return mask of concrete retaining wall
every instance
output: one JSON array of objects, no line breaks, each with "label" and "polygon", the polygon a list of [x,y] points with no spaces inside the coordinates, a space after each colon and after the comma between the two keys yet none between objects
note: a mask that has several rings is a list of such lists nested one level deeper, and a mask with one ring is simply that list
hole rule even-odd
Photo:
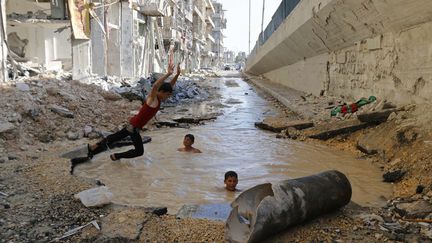
[{"label": "concrete retaining wall", "polygon": [[252,74],[263,75],[271,80],[299,90],[316,94],[343,95],[354,99],[364,96],[374,95],[391,100],[398,104],[431,102],[432,87],[432,0],[395,0],[391,1],[377,0],[303,0],[266,42],[248,57],[246,71]]}]

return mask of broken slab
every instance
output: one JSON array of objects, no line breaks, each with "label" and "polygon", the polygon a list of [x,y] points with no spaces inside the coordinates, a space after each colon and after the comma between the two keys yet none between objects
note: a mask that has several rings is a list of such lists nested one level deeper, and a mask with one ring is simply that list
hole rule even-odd
[{"label": "broken slab", "polygon": [[179,123],[172,120],[161,120],[153,123],[157,127],[164,127],[162,126],[169,127],[178,127]]},{"label": "broken slab", "polygon": [[263,120],[263,122],[257,122],[256,121],[255,126],[262,129],[272,131],[278,133],[286,129],[291,127],[300,130],[312,127],[314,126],[313,122],[307,121],[303,121],[299,120],[293,121],[288,118],[282,117],[268,117]]},{"label": "broken slab", "polygon": [[262,242],[268,237],[276,234],[290,227],[337,209],[349,203],[351,198],[352,192],[350,183],[345,175],[340,172],[333,170],[310,176],[290,180],[286,180],[271,184],[271,183],[262,184],[249,189],[240,194],[231,205],[233,208],[226,222],[225,240],[229,242]]},{"label": "broken slab", "polygon": [[110,203],[113,197],[113,195],[110,191],[108,187],[104,186],[93,188],[86,190],[82,191],[75,195],[74,197],[82,202],[85,207],[100,207]]},{"label": "broken slab", "polygon": [[367,123],[356,120],[348,120],[344,121],[338,121],[324,124],[313,127],[306,130],[304,132],[305,135],[310,138],[325,140],[335,137],[339,135],[351,133],[374,125],[373,123]]},{"label": "broken slab", "polygon": [[214,220],[219,220],[224,221],[228,218],[229,214],[232,209],[230,205],[228,204],[207,204],[203,205],[185,205],[180,209],[176,215],[177,218],[194,218]]},{"label": "broken slab", "polygon": [[136,208],[129,208],[119,211],[115,211],[111,213],[102,219],[102,232],[104,237],[111,238],[119,238],[125,241],[129,241],[138,240],[144,225],[151,217],[151,214],[142,209]]},{"label": "broken slab", "polygon": [[417,200],[419,201],[410,202],[398,203],[395,207],[395,211],[401,216],[407,218],[424,218],[431,213],[432,213],[432,204],[427,201],[423,200]]},{"label": "broken slab", "polygon": [[379,124],[380,123],[387,121],[387,120],[391,113],[395,112],[398,110],[396,109],[386,109],[388,110],[384,110],[371,112],[357,114],[357,116],[358,120],[362,122],[373,123]]}]

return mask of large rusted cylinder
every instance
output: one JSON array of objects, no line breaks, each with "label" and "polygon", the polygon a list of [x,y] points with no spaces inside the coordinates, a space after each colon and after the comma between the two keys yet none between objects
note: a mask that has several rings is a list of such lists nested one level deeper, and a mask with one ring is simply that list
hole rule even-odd
[{"label": "large rusted cylinder", "polygon": [[226,222],[226,230],[225,237],[228,242],[260,242],[266,238],[292,226],[342,207],[350,202],[352,191],[350,183],[345,175],[338,171],[332,170],[309,176],[290,180],[286,180],[272,184],[268,183],[259,185],[245,191],[239,195],[231,205],[233,208]]}]

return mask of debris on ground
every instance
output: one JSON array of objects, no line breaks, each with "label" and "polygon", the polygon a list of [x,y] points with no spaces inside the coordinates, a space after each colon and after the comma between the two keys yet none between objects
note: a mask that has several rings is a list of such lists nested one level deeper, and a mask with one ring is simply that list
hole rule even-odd
[{"label": "debris on ground", "polygon": [[113,197],[113,195],[106,186],[101,186],[95,188],[89,189],[81,192],[75,195],[75,198],[79,199],[86,207],[98,207],[103,206],[110,203]]}]

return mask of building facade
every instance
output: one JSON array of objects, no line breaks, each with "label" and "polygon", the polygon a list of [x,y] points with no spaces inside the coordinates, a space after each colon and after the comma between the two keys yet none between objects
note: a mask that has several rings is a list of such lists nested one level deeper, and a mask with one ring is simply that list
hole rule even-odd
[{"label": "building facade", "polygon": [[14,60],[32,66],[42,67],[43,70],[60,70],[71,71],[74,79],[81,80],[96,76],[114,76],[127,79],[149,76],[152,72],[162,72],[166,67],[170,53],[174,54],[174,62],[182,64],[182,69],[187,72],[217,65],[223,53],[223,36],[221,32],[226,22],[223,17],[222,5],[210,0],[123,0],[119,1],[95,0],[64,0],[48,1],[26,0],[2,0],[4,14],[2,23],[5,28],[6,35],[1,37],[9,43],[3,46],[2,71],[6,74],[6,53],[12,53]]},{"label": "building facade", "polygon": [[217,2],[218,1],[213,1],[213,5],[215,10],[215,12],[212,17],[212,20],[215,26],[213,30],[212,35],[214,42],[212,45],[212,52],[213,52],[215,56],[214,60],[213,65],[218,67],[222,67],[223,63],[224,43],[224,37],[223,30],[226,29],[226,25],[227,21],[226,21],[222,4]]}]

